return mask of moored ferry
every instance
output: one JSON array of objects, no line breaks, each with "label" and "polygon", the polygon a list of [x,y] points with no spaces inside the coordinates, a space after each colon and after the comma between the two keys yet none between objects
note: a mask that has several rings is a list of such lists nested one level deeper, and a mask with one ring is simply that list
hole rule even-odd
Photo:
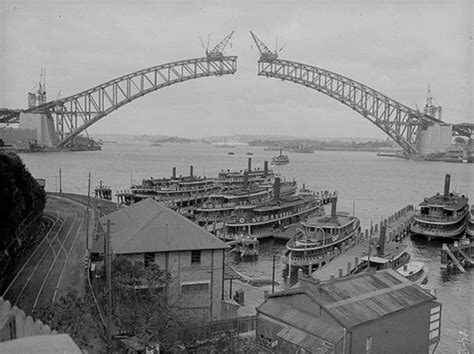
[{"label": "moored ferry", "polygon": [[348,243],[360,233],[360,220],[354,216],[350,216],[345,213],[337,213],[336,209],[337,201],[335,197],[332,201],[331,215],[325,216],[318,216],[309,218],[305,221],[301,222],[302,228],[297,230],[295,235],[286,243],[286,250],[282,258],[283,263],[292,267],[311,267],[314,265],[321,264],[323,257],[329,253],[332,254],[338,250],[341,244]]},{"label": "moored ferry", "polygon": [[271,163],[274,165],[281,165],[288,164],[290,161],[288,156],[282,154],[282,150],[280,147],[280,154],[276,156],[274,156]]},{"label": "moored ferry", "polygon": [[[191,208],[194,215],[193,219],[201,226],[211,223],[224,221],[226,218],[230,218],[236,209],[245,209],[254,208],[259,205],[269,202],[274,198],[274,188],[270,185],[263,185],[259,187],[251,187],[210,195],[205,199],[203,203]],[[282,182],[280,188],[280,196],[285,197],[295,194],[297,188],[295,182]]]},{"label": "moored ferry", "polygon": [[176,168],[173,168],[173,174],[171,178],[151,179],[143,180],[141,185],[135,185],[131,186],[131,192],[133,195],[134,202],[150,197],[158,201],[167,203],[171,205],[175,204],[186,205],[196,204],[197,201],[212,193],[219,191],[220,187],[214,179],[210,179],[193,175],[193,166],[190,166],[190,176],[176,176]]},{"label": "moored ferry", "polygon": [[248,157],[248,166],[247,170],[241,171],[234,171],[228,170],[219,172],[216,181],[221,187],[221,189],[223,192],[237,189],[238,190],[244,187],[250,186],[273,185],[275,175],[273,171],[268,169],[268,162],[265,160],[263,170],[259,168],[255,169],[252,169],[252,159]]},{"label": "moored ferry", "polygon": [[247,235],[258,238],[269,237],[285,228],[302,220],[316,213],[321,213],[320,200],[314,195],[310,195],[300,196],[296,195],[284,197],[280,197],[280,177],[275,178],[273,200],[259,205],[250,205],[244,208],[236,208],[230,217],[225,220],[223,233],[219,236],[225,239],[233,239]]},{"label": "moored ferry", "polygon": [[416,234],[422,235],[431,238],[453,238],[462,236],[466,229],[468,223],[469,213],[469,206],[467,196],[450,193],[450,175],[446,174],[445,180],[444,195],[437,194],[429,198],[425,198],[423,202],[419,204],[420,210],[414,215],[414,220],[410,226],[410,231]]}]

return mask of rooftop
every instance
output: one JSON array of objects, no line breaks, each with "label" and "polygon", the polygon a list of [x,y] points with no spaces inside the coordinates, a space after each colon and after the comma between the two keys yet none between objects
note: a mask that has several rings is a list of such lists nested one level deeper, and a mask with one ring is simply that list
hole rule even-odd
[{"label": "rooftop", "polygon": [[[111,220],[111,249],[116,254],[123,254],[157,252],[214,249],[223,249],[230,248],[226,244],[185,217],[150,198],[147,198],[135,204],[117,211],[101,218],[100,221],[104,230],[107,220]],[[100,251],[104,240],[98,240],[92,248]]]},{"label": "rooftop", "polygon": [[441,207],[451,210],[458,210],[463,208],[468,202],[468,198],[464,196],[460,196],[456,194],[451,193],[448,197],[443,196],[445,195],[437,194],[429,198],[425,198],[424,201],[419,204],[420,207],[428,206]]},{"label": "rooftop", "polygon": [[[337,321],[347,328],[351,328],[357,325],[380,318],[389,314],[409,308],[436,298],[402,276],[392,269],[387,269],[377,272],[360,274],[319,283],[312,279],[303,278],[300,282],[301,286],[300,293],[284,292],[270,295],[268,300],[258,309],[270,309],[271,314],[287,322],[289,315],[285,315],[278,310],[283,302],[282,298],[286,297],[301,296],[301,290],[312,300],[313,304],[317,303]],[[303,314],[310,317],[317,323],[322,320],[316,315]],[[295,327],[305,329],[299,324],[295,322]],[[301,317],[299,311],[291,311]],[[325,329],[316,333],[326,333]],[[331,339],[325,334],[324,338]]]}]

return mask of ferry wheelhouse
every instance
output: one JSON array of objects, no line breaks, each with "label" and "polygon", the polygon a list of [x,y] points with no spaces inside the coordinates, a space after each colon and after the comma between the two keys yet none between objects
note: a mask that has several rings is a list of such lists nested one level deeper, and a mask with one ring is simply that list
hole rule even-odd
[{"label": "ferry wheelhouse", "polygon": [[274,165],[281,165],[288,164],[290,161],[288,156],[282,154],[282,150],[280,147],[280,154],[276,156],[274,156],[271,163]]},{"label": "ferry wheelhouse", "polygon": [[280,180],[277,176],[275,183],[273,200],[262,204],[243,206],[235,209],[231,216],[225,220],[223,234],[220,236],[226,239],[235,239],[247,235],[258,238],[268,237],[276,233],[281,231],[286,227],[298,222],[316,213],[321,212],[320,201],[315,195],[310,195],[300,196],[296,195],[284,197],[280,197]]},{"label": "ferry wheelhouse", "polygon": [[354,216],[350,216],[345,213],[336,213],[337,198],[332,201],[331,215],[312,217],[301,223],[302,228],[297,230],[295,234],[286,244],[286,250],[282,258],[283,263],[292,267],[312,267],[313,265],[320,264],[321,259],[328,253],[334,254],[338,250],[341,244],[349,242],[360,233],[360,220]]},{"label": "ferry wheelhouse", "polygon": [[141,185],[135,185],[131,186],[131,192],[134,196],[134,201],[136,202],[146,198],[152,198],[158,201],[167,203],[173,205],[173,204],[188,205],[195,204],[209,194],[219,191],[220,187],[214,179],[209,179],[205,177],[197,177],[193,175],[193,166],[190,166],[190,176],[176,176],[176,168],[173,168],[173,174],[171,178],[151,179],[143,180]]},{"label": "ferry wheelhouse", "polygon": [[448,173],[445,178],[445,186],[443,195],[437,194],[429,198],[425,198],[423,202],[419,204],[419,211],[414,215],[414,220],[410,226],[411,232],[431,238],[435,237],[440,238],[452,238],[459,237],[463,235],[467,227],[469,216],[469,208],[468,199],[465,195],[460,196],[449,192],[450,180],[450,176]]}]

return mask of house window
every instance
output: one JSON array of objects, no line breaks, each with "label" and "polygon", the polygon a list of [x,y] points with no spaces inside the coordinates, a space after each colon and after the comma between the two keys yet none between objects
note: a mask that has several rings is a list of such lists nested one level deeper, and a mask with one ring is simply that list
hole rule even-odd
[{"label": "house window", "polygon": [[371,353],[372,351],[372,336],[370,336],[366,338],[366,353]]},{"label": "house window", "polygon": [[144,266],[147,267],[151,264],[149,263],[154,263],[155,261],[155,253],[144,253]]},{"label": "house window", "polygon": [[182,284],[181,288],[182,292],[183,293],[187,293],[204,292],[208,292],[209,290],[209,283],[205,282],[207,283],[198,283],[186,284]]},{"label": "house window", "polygon": [[191,264],[200,264],[201,262],[201,251],[199,250],[194,250],[192,251],[191,252]]}]

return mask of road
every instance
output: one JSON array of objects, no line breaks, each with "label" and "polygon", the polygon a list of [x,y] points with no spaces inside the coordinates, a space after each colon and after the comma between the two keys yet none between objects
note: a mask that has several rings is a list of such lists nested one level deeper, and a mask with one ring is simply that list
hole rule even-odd
[{"label": "road", "polygon": [[[79,203],[56,196],[48,195],[44,214],[46,218],[50,219],[52,225],[45,236],[19,271],[2,296],[10,301],[12,305],[16,305],[28,314],[33,309],[47,305],[50,301],[54,301],[71,289],[77,291],[78,295],[83,295],[85,287],[85,266],[84,259],[86,244],[86,229],[87,225],[86,207]],[[91,226],[93,221],[92,212],[89,218]]]}]

